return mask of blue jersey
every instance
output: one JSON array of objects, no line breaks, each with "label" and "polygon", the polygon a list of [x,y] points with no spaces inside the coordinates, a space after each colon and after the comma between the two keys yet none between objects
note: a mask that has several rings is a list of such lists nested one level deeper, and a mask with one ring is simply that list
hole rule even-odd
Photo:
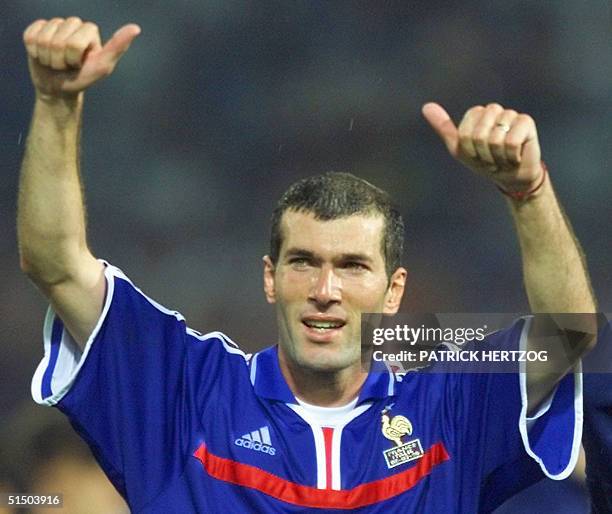
[{"label": "blue jersey", "polygon": [[[282,513],[344,511],[376,513],[461,513],[490,512],[509,496],[544,476],[566,478],[576,462],[581,434],[581,374],[570,375],[562,381],[541,415],[531,420],[526,417],[527,400],[524,374],[407,373],[401,380],[389,372],[370,372],[355,406],[332,429],[314,421],[294,397],[281,372],[275,346],[248,357],[222,333],[201,334],[187,327],[182,316],[157,304],[133,285],[118,269],[109,265],[106,269],[107,291],[103,312],[82,353],[51,310],[45,322],[45,355],[31,383],[33,395],[38,402],[59,407],[86,441],[108,477],[125,498],[134,513]],[[489,336],[489,344],[515,350],[525,338],[525,321],[520,320],[512,327]]]}]

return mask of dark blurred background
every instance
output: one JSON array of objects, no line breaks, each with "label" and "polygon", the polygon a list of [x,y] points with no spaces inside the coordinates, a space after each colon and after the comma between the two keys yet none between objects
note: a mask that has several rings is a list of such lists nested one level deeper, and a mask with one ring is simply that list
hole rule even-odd
[{"label": "dark blurred background", "polygon": [[[122,24],[136,21],[144,30],[111,77],[87,92],[82,157],[89,220],[89,239],[95,254],[122,268],[149,295],[184,314],[191,326],[201,331],[222,330],[250,352],[275,342],[275,322],[261,291],[261,256],[267,252],[269,218],[276,198],[294,179],[329,170],[353,172],[392,192],[405,217],[407,232],[405,263],[410,273],[405,309],[441,312],[527,312],[516,241],[504,201],[494,187],[455,164],[420,115],[421,104],[432,99],[444,105],[457,121],[470,106],[495,101],[535,117],[551,177],[585,251],[602,311],[612,310],[610,251],[612,132],[612,54],[611,5],[607,0],[538,2],[525,0],[426,1],[270,1],[212,0],[163,2],[134,0],[129,2],[29,0],[3,3],[0,30],[2,57],[0,144],[4,163],[0,191],[0,415],[5,427],[21,419],[29,397],[29,382],[41,355],[44,300],[19,271],[15,231],[15,214],[18,173],[33,101],[21,39],[22,30],[36,18],[76,15],[99,23],[105,40]],[[571,512],[586,512],[584,494],[577,483],[565,481],[525,495],[553,509],[557,501]]]}]

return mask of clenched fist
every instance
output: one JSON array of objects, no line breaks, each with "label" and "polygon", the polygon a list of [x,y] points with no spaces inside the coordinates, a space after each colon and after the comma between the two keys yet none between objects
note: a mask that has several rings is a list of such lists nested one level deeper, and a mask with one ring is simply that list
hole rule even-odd
[{"label": "clenched fist", "polygon": [[63,96],[74,96],[113,71],[120,58],[127,50],[134,39],[140,32],[140,27],[133,24],[126,25],[119,29],[104,46],[102,46],[98,27],[94,23],[84,22],[78,17],[70,17],[66,19],[36,20],[24,31],[23,38],[27,51],[31,78],[38,94],[56,97]]},{"label": "clenched fist", "polygon": [[535,122],[530,116],[508,109],[504,109],[501,105],[493,103],[486,106],[475,106],[467,111],[457,128],[443,107],[435,103],[428,103],[423,106],[423,114],[427,120],[444,142],[450,154],[476,173],[486,176],[506,192],[518,194],[533,191],[540,185],[545,177],[545,172],[541,163],[541,154]]}]

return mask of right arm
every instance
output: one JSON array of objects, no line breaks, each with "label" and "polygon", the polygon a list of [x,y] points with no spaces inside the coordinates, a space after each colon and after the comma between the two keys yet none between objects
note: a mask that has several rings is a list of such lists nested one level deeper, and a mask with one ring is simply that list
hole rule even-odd
[{"label": "right arm", "polygon": [[120,30],[102,47],[97,26],[74,18],[62,19],[56,18],[49,21],[39,20],[30,25],[24,33],[24,42],[27,49],[30,73],[35,90],[35,106],[21,171],[18,205],[18,233],[21,268],[47,297],[75,340],[83,346],[92,331],[100,314],[103,301],[105,284],[102,264],[96,260],[87,246],[85,212],[79,170],[79,138],[84,89],[111,73],[119,59],[140,31],[136,25],[127,25]]}]

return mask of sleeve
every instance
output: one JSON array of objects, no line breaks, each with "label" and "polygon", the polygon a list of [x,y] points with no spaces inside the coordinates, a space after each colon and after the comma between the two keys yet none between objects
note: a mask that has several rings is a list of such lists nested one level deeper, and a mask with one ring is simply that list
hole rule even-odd
[{"label": "sleeve", "polygon": [[[545,476],[558,480],[568,477],[574,468],[578,458],[582,428],[582,376],[580,370],[565,377],[535,415],[527,417],[528,400],[526,382],[525,361],[515,363],[515,372],[505,373],[463,373],[456,376],[458,388],[455,393],[455,398],[459,397],[455,413],[462,434],[460,444],[470,449],[478,456],[471,471],[481,476],[481,512],[490,512],[509,497]],[[527,351],[527,339],[531,318],[519,319],[512,327],[488,336],[483,343],[484,349]]]},{"label": "sleeve", "polygon": [[[32,395],[38,403],[56,406],[68,416],[73,427],[88,444],[108,477],[134,510],[140,509],[160,492],[170,480],[181,473],[189,453],[190,438],[201,429],[199,419],[217,377],[222,372],[221,359],[230,353],[223,346],[229,344],[219,333],[202,336],[186,327],[184,318],[177,312],[166,309],[145,295],[117,268],[106,265],[106,296],[101,315],[82,352],[52,310],[47,313],[44,329],[44,356],[35,373],[32,383]],[[233,347],[231,353],[242,353]]]}]

